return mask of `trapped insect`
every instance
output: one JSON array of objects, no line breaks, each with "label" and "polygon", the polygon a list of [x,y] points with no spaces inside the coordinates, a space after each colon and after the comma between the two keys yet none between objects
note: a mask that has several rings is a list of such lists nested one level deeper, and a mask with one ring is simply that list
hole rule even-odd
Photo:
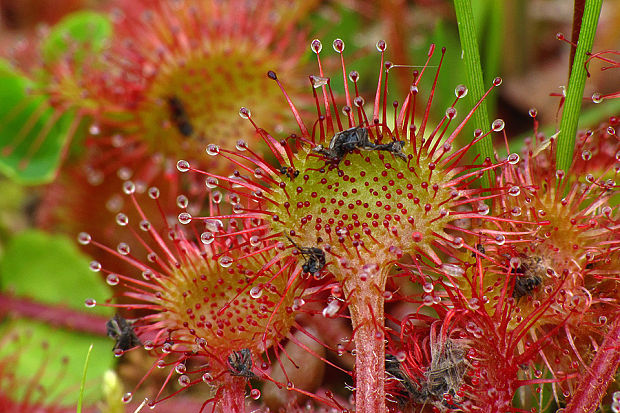
[{"label": "trapped insect", "polygon": [[228,360],[229,370],[230,374],[234,376],[244,377],[250,379],[255,377],[255,375],[252,371],[252,367],[253,365],[251,351],[247,348],[232,353],[228,356]]},{"label": "trapped insect", "polygon": [[522,255],[519,257],[520,261],[520,265],[513,272],[516,278],[514,288],[512,294],[513,298],[518,299],[524,296],[532,295],[534,290],[540,285],[547,271],[547,267],[543,263],[542,257],[536,256],[530,256]]},{"label": "trapped insect", "polygon": [[298,176],[299,176],[299,171],[294,169],[291,167],[282,166],[279,170],[280,173],[284,175],[285,175],[292,180]]},{"label": "trapped insect", "polygon": [[190,121],[184,105],[182,101],[178,97],[174,96],[169,96],[171,97],[166,98],[171,114],[172,121],[179,131],[183,136],[188,137],[193,134],[194,129]]},{"label": "trapped insect", "polygon": [[323,250],[319,248],[315,247],[301,247],[296,244],[290,237],[287,237],[292,244],[296,247],[299,252],[306,260],[302,266],[302,270],[306,273],[310,273],[314,276],[318,273],[325,267],[326,263],[325,254]]},{"label": "trapped insect", "polygon": [[107,335],[116,341],[113,350],[119,350],[126,351],[130,349],[141,345],[141,342],[134,331],[132,323],[116,313],[113,318],[106,322],[106,327]]},{"label": "trapped insect", "polygon": [[327,157],[331,160],[337,163],[347,154],[357,149],[370,150],[386,150],[403,159],[407,159],[402,152],[402,148],[406,142],[402,141],[395,141],[385,144],[376,144],[370,141],[367,127],[358,126],[336,133],[330,141],[328,149],[325,149],[322,145],[318,145],[312,150]]}]

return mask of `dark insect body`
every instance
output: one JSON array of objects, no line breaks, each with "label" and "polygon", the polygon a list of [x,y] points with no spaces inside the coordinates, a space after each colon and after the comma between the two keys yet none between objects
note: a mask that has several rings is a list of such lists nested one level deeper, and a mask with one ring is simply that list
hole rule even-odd
[{"label": "dark insect body", "polygon": [[126,351],[143,344],[141,342],[134,331],[132,323],[128,321],[121,316],[117,314],[107,322],[106,327],[107,335],[116,341],[113,350],[119,350]]},{"label": "dark insect body", "polygon": [[352,152],[357,149],[364,150],[382,150],[390,152],[406,161],[406,157],[402,151],[402,147],[405,145],[405,141],[395,141],[384,144],[376,144],[370,141],[367,127],[358,126],[336,133],[331,140],[327,149],[320,145],[313,148],[314,152],[324,155],[332,161],[338,163],[347,154]]},{"label": "dark insect body", "polygon": [[401,364],[395,356],[390,354],[385,354],[385,370],[387,374],[386,380],[386,384],[390,385],[390,382],[396,382],[398,388],[395,393],[391,393],[388,397],[392,397],[396,403],[401,406],[404,406],[411,402],[411,400],[418,397],[420,395],[417,384],[413,380],[403,369]]},{"label": "dark insect body", "polygon": [[319,248],[315,247],[301,247],[296,244],[290,237],[287,237],[292,244],[296,247],[299,252],[306,260],[302,266],[302,270],[306,273],[310,273],[314,276],[320,272],[324,268],[326,264],[325,254],[323,250]]},{"label": "dark insect body", "polygon": [[166,98],[171,114],[171,119],[174,124],[178,130],[183,136],[188,137],[192,135],[194,131],[194,129],[190,121],[184,105],[182,101],[175,96],[171,96]]},{"label": "dark insect body", "polygon": [[294,169],[291,167],[282,166],[279,170],[280,173],[287,176],[291,180],[299,176],[299,171]]},{"label": "dark insect body", "polygon": [[228,361],[229,371],[232,376],[244,377],[250,379],[256,377],[252,370],[253,365],[251,351],[247,348],[239,351],[235,351],[229,355],[227,361]]},{"label": "dark insect body", "polygon": [[[391,391],[389,396],[405,411],[416,411],[412,406],[431,404],[439,411],[446,411],[446,409],[455,409],[459,406],[457,394],[463,383],[463,378],[467,368],[465,360],[465,348],[456,341],[448,338],[442,343],[431,343],[431,361],[423,375],[414,379],[403,365],[392,355],[386,354],[385,369],[387,374],[386,383],[396,383],[397,387]],[[445,396],[450,395],[450,402]]]},{"label": "dark insect body", "polygon": [[513,271],[516,277],[512,297],[516,299],[526,296],[530,296],[536,288],[542,284],[543,277],[546,273],[547,269],[543,262],[542,258],[538,256],[520,256],[521,262],[520,266]]}]

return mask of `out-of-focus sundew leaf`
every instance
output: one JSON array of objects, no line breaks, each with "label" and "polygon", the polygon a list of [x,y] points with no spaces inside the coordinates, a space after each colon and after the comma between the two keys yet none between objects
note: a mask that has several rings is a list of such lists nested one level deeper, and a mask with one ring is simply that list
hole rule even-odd
[{"label": "out-of-focus sundew leaf", "polygon": [[13,294],[31,298],[43,303],[52,304],[62,304],[70,308],[108,315],[112,313],[109,308],[102,307],[86,310],[84,303],[85,298],[93,298],[102,303],[110,294],[105,284],[98,275],[89,270],[89,261],[78,249],[71,240],[64,236],[47,234],[36,230],[29,230],[14,237],[7,245],[3,256],[0,260],[0,284],[3,290],[9,289]]},{"label": "out-of-focus sundew leaf", "polygon": [[104,48],[112,33],[112,25],[108,18],[104,15],[90,11],[82,11],[71,14],[52,27],[50,32],[41,46],[42,55],[44,60],[47,64],[53,63],[64,56],[70,55],[75,62],[81,62],[87,53],[97,54]]},{"label": "out-of-focus sundew leaf", "polygon": [[62,114],[57,112],[47,104],[45,96],[38,96],[29,92],[35,89],[35,83],[16,71],[5,61],[0,61],[0,130],[0,171],[18,182],[25,184],[39,184],[49,181],[53,178],[58,167],[74,116],[70,111]]},{"label": "out-of-focus sundew leaf", "polygon": [[23,400],[29,390],[42,395],[45,405],[75,406],[80,396],[80,383],[83,377],[85,356],[90,344],[94,344],[89,363],[84,394],[84,405],[91,405],[101,399],[102,379],[105,371],[113,367],[114,359],[110,341],[107,337],[98,337],[56,329],[41,323],[23,319],[4,323],[0,327],[0,336],[2,340],[0,347],[0,362],[5,368],[0,372],[0,379],[7,380],[1,375],[13,372],[18,383],[26,383],[30,385],[19,385],[11,395],[11,399],[16,401]]}]

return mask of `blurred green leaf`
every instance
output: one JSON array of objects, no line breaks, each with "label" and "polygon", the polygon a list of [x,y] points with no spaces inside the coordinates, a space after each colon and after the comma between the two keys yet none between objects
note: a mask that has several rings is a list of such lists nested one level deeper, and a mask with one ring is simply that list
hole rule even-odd
[{"label": "blurred green leaf", "polygon": [[[22,400],[27,391],[34,391],[35,401],[41,392],[44,403],[68,405],[75,405],[80,397],[80,385],[84,371],[84,363],[89,346],[94,343],[87,371],[84,399],[86,405],[91,405],[102,398],[102,381],[105,371],[113,367],[114,359],[110,341],[107,337],[97,337],[60,330],[43,324],[22,319],[3,324],[0,328],[0,334],[3,338],[0,348],[0,364],[14,374],[17,383],[11,397],[14,401]],[[8,380],[3,375],[1,380]]]},{"label": "blurred green leaf", "polygon": [[[89,260],[78,249],[73,241],[64,236],[51,235],[35,230],[29,230],[14,237],[7,245],[4,255],[0,261],[0,283],[5,291],[8,287],[17,295],[31,298],[43,303],[52,304],[61,303],[70,308],[81,310],[85,310],[84,298],[95,298],[98,302],[102,302],[109,297],[110,293],[100,275],[89,270]],[[91,310],[100,314],[109,315],[113,312],[108,308],[98,306]]]},{"label": "blurred green leaf", "polygon": [[74,119],[73,113],[68,112],[60,114],[48,105],[45,96],[38,96],[28,92],[36,88],[34,82],[12,69],[6,61],[0,60],[0,125],[0,171],[18,182],[25,184],[37,184],[52,180],[60,162],[62,150],[67,140],[70,126]]},{"label": "blurred green leaf", "polygon": [[112,25],[108,18],[104,15],[90,11],[79,11],[68,16],[52,27],[49,34],[41,46],[43,58],[45,63],[49,64],[57,61],[64,56],[70,55],[75,62],[82,62],[87,54],[94,55],[98,53],[104,48],[112,33]]}]

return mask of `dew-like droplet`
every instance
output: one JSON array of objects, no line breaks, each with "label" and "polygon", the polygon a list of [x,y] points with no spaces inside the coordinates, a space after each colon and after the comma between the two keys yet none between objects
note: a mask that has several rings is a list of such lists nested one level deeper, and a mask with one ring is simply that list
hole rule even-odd
[{"label": "dew-like droplet", "polygon": [[133,398],[133,394],[130,392],[126,392],[122,397],[121,401],[126,404],[130,402],[131,402],[132,398]]},{"label": "dew-like droplet", "polygon": [[240,117],[244,119],[249,119],[251,116],[251,110],[245,107],[241,107],[239,111],[239,113]]},{"label": "dew-like droplet", "polygon": [[581,156],[584,161],[588,161],[592,159],[592,155],[591,151],[590,151],[586,149],[582,151]]},{"label": "dew-like droplet", "polygon": [[257,299],[261,297],[263,292],[263,289],[258,286],[255,286],[250,289],[249,294],[253,299]]},{"label": "dew-like droplet", "polygon": [[101,263],[95,260],[94,260],[89,263],[89,269],[94,272],[98,272],[100,271],[102,267]]},{"label": "dew-like droplet", "polygon": [[250,237],[249,242],[251,246],[255,247],[261,244],[259,236],[254,235]]},{"label": "dew-like droplet", "polygon": [[423,290],[427,293],[431,293],[434,289],[434,285],[430,282],[427,282],[423,284]]},{"label": "dew-like droplet", "polygon": [[183,173],[188,171],[190,168],[190,163],[184,160],[179,160],[177,163],[177,170]]},{"label": "dew-like droplet", "polygon": [[530,117],[535,118],[537,115],[537,110],[536,108],[533,108],[529,109],[528,113]]},{"label": "dew-like droplet", "polygon": [[447,107],[445,114],[448,119],[453,119],[456,117],[457,113],[457,109],[453,107],[449,107],[448,109]]},{"label": "dew-like droplet", "polygon": [[94,123],[90,125],[88,130],[91,135],[99,135],[101,132],[100,126]]},{"label": "dew-like droplet", "polygon": [[214,144],[208,144],[206,148],[206,153],[211,156],[215,156],[219,154],[220,152],[220,148],[218,145]]},{"label": "dew-like droplet", "polygon": [[123,192],[128,195],[134,194],[136,189],[135,184],[131,181],[124,181],[122,185]]},{"label": "dew-like droplet", "polygon": [[464,244],[464,241],[462,237],[455,237],[452,242],[454,248],[462,248]]},{"label": "dew-like droplet", "polygon": [[357,96],[354,100],[354,105],[359,108],[363,107],[363,106],[365,102],[364,98],[360,96]]},{"label": "dew-like droplet", "polygon": [[490,210],[489,206],[483,203],[480,203],[478,206],[478,213],[481,215],[488,215],[488,214]]},{"label": "dew-like droplet", "polygon": [[119,284],[120,280],[118,275],[113,273],[107,275],[106,280],[107,284],[111,286],[115,286]]},{"label": "dew-like droplet", "polygon": [[123,242],[122,242],[117,245],[117,252],[122,255],[128,255],[130,252],[130,247],[127,243]]},{"label": "dew-like droplet", "polygon": [[239,151],[245,151],[248,149],[248,145],[246,141],[242,139],[238,139],[236,143],[236,149]]},{"label": "dew-like droplet", "polygon": [[189,201],[186,195],[180,195],[178,197],[177,195],[176,203],[178,207],[183,209],[187,208]]},{"label": "dew-like droplet", "polygon": [[337,351],[337,355],[340,356],[344,355],[345,351],[345,348],[343,344],[339,343],[336,346]]},{"label": "dew-like droplet", "polygon": [[143,279],[148,281],[152,280],[154,276],[152,271],[148,269],[142,271],[141,276],[142,274]]},{"label": "dew-like droplet", "polygon": [[323,308],[322,313],[323,317],[328,318],[334,318],[340,309],[340,301],[335,299],[332,299],[328,304],[327,306]]},{"label": "dew-like droplet", "polygon": [[186,365],[182,363],[178,363],[175,367],[175,370],[177,374],[185,374],[187,370]]},{"label": "dew-like droplet", "polygon": [[345,47],[345,43],[339,38],[338,38],[333,41],[333,46],[334,50],[338,53],[342,53]]},{"label": "dew-like droplet", "polygon": [[207,372],[203,374],[202,377],[203,382],[208,383],[213,381],[213,376],[208,372]]},{"label": "dew-like droplet", "polygon": [[521,259],[517,257],[511,257],[509,263],[510,267],[514,269],[518,269],[521,265]]},{"label": "dew-like droplet", "polygon": [[354,83],[358,81],[359,79],[359,74],[358,72],[354,70],[349,73],[349,77],[350,81],[354,82]]},{"label": "dew-like droplet", "polygon": [[430,306],[434,304],[434,300],[432,296],[430,295],[425,295],[423,298],[423,305],[428,306]]},{"label": "dew-like droplet", "polygon": [[594,94],[593,92],[591,99],[593,103],[597,104],[601,103],[604,99],[600,93],[596,92]]},{"label": "dew-like droplet", "polygon": [[186,387],[190,385],[191,384],[191,380],[189,376],[185,375],[181,375],[178,379],[178,383],[183,387]]},{"label": "dew-like droplet", "polygon": [[495,243],[500,246],[505,244],[506,239],[504,235],[500,234],[498,234],[495,238]]},{"label": "dew-like droplet", "polygon": [[313,86],[315,89],[327,85],[329,81],[329,78],[325,77],[315,76],[311,76],[310,78]]},{"label": "dew-like droplet", "polygon": [[455,89],[455,94],[458,99],[460,99],[464,97],[468,94],[468,88],[464,85],[460,84],[462,85],[458,85]]},{"label": "dew-like droplet", "polygon": [[148,194],[151,199],[158,199],[160,195],[160,191],[159,188],[155,187],[150,187],[148,190]]},{"label": "dew-like droplet", "polygon": [[146,340],[143,345],[144,349],[148,351],[152,350],[154,348],[154,344],[152,340]]},{"label": "dew-like droplet", "polygon": [[223,256],[218,259],[218,261],[219,265],[224,268],[227,268],[231,266],[234,260],[231,257],[227,256]]},{"label": "dew-like droplet", "polygon": [[492,123],[491,127],[494,132],[500,132],[504,129],[505,125],[505,123],[503,119],[495,119]]},{"label": "dew-like droplet", "polygon": [[384,40],[380,40],[376,43],[376,47],[379,52],[383,52],[385,51],[387,46],[385,41]]},{"label": "dew-like droplet", "polygon": [[310,48],[314,53],[318,54],[321,52],[322,48],[322,44],[320,40],[316,39],[312,40]]},{"label": "dew-like droplet", "polygon": [[116,223],[120,226],[125,226],[129,223],[129,219],[127,215],[123,213],[118,213],[116,216]]},{"label": "dew-like droplet", "polygon": [[521,191],[519,186],[512,186],[510,189],[509,187],[508,194],[511,196],[515,197],[520,195]]},{"label": "dew-like droplet", "polygon": [[178,215],[178,220],[181,224],[186,225],[190,223],[192,219],[192,215],[186,212],[183,212]]},{"label": "dew-like droplet", "polygon": [[87,298],[85,301],[85,306],[88,308],[92,308],[96,306],[96,300],[92,298]]},{"label": "dew-like droplet", "polygon": [[516,153],[511,153],[507,158],[507,160],[509,164],[514,165],[518,164],[520,160],[520,156]]},{"label": "dew-like droplet", "polygon": [[210,244],[215,240],[215,236],[210,232],[206,231],[202,233],[200,237],[202,243],[206,245]]},{"label": "dew-like droplet", "polygon": [[501,77],[495,77],[493,81],[493,85],[496,86],[496,87],[501,85],[503,81]]},{"label": "dew-like droplet", "polygon": [[92,240],[92,239],[91,235],[85,232],[80,232],[78,235],[77,239],[79,244],[84,245],[89,245]]},{"label": "dew-like droplet", "polygon": [[260,390],[253,388],[250,392],[250,396],[253,400],[257,400],[261,397],[261,393]]},{"label": "dew-like droplet", "polygon": [[520,216],[522,213],[522,209],[520,207],[516,206],[512,208],[511,213],[512,216]]},{"label": "dew-like droplet", "polygon": [[478,298],[474,297],[470,299],[469,300],[467,304],[468,308],[472,310],[473,311],[475,311],[480,308],[480,301]]}]

